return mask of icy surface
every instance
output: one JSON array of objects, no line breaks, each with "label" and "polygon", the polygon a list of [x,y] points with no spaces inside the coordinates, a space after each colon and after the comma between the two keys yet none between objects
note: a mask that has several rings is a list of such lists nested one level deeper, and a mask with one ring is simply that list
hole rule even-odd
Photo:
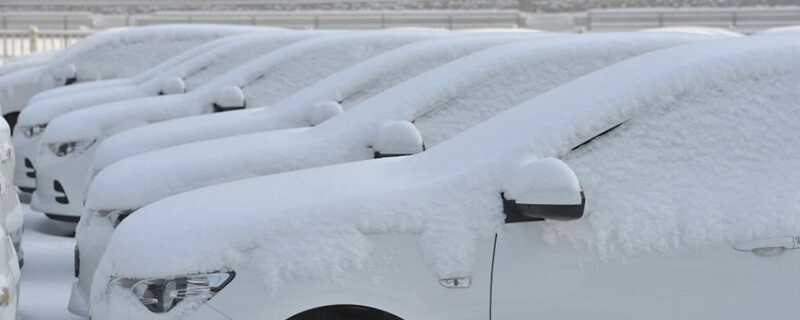
[{"label": "icy surface", "polygon": [[[371,257],[369,233],[407,233],[419,235],[420,246],[434,271],[442,277],[469,272],[472,238],[488,238],[503,223],[499,195],[507,178],[502,174],[528,158],[563,156],[578,173],[588,193],[590,218],[571,223],[548,223],[548,241],[571,241],[596,247],[600,253],[636,253],[684,246],[697,247],[727,240],[774,233],[795,234],[800,226],[796,212],[798,167],[794,150],[800,115],[797,111],[800,44],[780,39],[736,40],[666,49],[610,67],[555,89],[473,128],[454,139],[417,156],[360,162],[262,177],[209,187],[171,197],[142,209],[120,226],[113,238],[96,279],[107,279],[110,275],[159,276],[219,270],[250,262],[259,266],[270,287],[279,287],[301,277],[329,277],[356,269]],[[572,153],[571,148],[624,120],[623,126]],[[100,284],[93,291],[94,305],[100,305],[106,298]],[[594,95],[575,95],[590,90]]]},{"label": "icy surface", "polygon": [[[476,53],[430,71],[368,99],[358,106],[309,130],[282,132],[265,132],[186,144],[127,158],[100,171],[88,190],[87,207],[92,208],[136,208],[173,194],[212,184],[254,176],[371,158],[378,128],[387,120],[413,121],[427,146],[433,146],[502,111],[570,80],[633,56],[662,48],[708,38],[694,35],[636,33],[561,37],[531,40],[496,47]],[[127,185],[124,190],[112,187],[120,183]],[[192,166],[184,165],[186,158],[192,159]]]}]

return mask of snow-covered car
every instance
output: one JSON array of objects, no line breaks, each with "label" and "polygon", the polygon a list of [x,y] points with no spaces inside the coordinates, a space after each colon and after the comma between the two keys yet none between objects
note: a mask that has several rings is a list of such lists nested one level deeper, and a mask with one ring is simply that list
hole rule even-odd
[{"label": "snow-covered car", "polygon": [[744,34],[728,29],[723,28],[709,27],[687,26],[674,26],[672,27],[650,28],[641,30],[641,32],[670,32],[689,33],[723,37],[743,37]]},{"label": "snow-covered car", "polygon": [[95,106],[65,114],[51,121],[41,139],[37,157],[36,180],[36,190],[32,196],[31,206],[34,210],[46,213],[49,217],[66,222],[77,222],[80,216],[90,167],[96,145],[106,137],[127,130],[152,123],[196,115],[238,110],[248,107],[264,107],[281,100],[338,71],[385,52],[414,42],[451,35],[448,31],[374,31],[334,35],[301,41],[272,52],[240,66],[185,94],[142,98]]},{"label": "snow-covered car", "polygon": [[293,43],[327,33],[323,32],[281,31],[263,31],[235,35],[216,40],[188,51],[125,81],[111,80],[116,82],[111,85],[62,94],[52,98],[44,98],[29,105],[20,115],[18,126],[21,133],[14,136],[14,142],[17,152],[17,169],[15,183],[19,188],[23,201],[29,200],[35,189],[36,169],[38,165],[36,157],[39,148],[40,138],[52,119],[70,112],[98,105],[138,98],[175,94],[180,94],[191,91],[234,68],[258,57]]},{"label": "snow-covered car", "polygon": [[92,319],[469,319],[781,319],[794,317],[800,293],[792,280],[800,259],[797,209],[800,162],[796,161],[800,68],[800,43],[773,39],[737,39],[705,42],[658,51],[622,62],[549,91],[416,156],[350,163],[243,180],[187,192],[147,206],[119,226],[95,276],[92,298]]},{"label": "snow-covered car", "polygon": [[[0,103],[3,107],[6,120],[13,120],[32,96],[41,91],[82,82],[133,76],[188,49],[216,39],[225,36],[248,31],[265,30],[256,27],[197,25],[169,25],[118,29],[102,32],[92,36],[63,51],[53,55],[46,64],[35,67],[23,69],[0,77]],[[9,125],[13,128],[16,124],[10,121]]]},{"label": "snow-covered car", "polygon": [[20,291],[20,284],[21,274],[19,261],[10,237],[3,228],[0,228],[0,319],[7,320],[13,320],[21,318],[18,312],[18,306]]},{"label": "snow-covered car", "polygon": [[[100,172],[89,188],[85,211],[78,230],[78,281],[73,288],[73,300],[88,293],[94,272],[115,226],[137,209],[171,195],[210,185],[250,177],[343,162],[414,153],[422,150],[424,145],[433,146],[499,112],[575,78],[638,54],[708,38],[694,35],[630,34],[568,36],[528,40],[490,48],[465,57],[430,71],[374,96],[344,113],[312,128],[300,128],[243,135],[188,144],[155,151],[127,158],[111,165]],[[191,159],[191,165],[176,166],[173,156],[178,154],[183,159]],[[132,170],[139,170],[146,161],[147,168],[131,181]],[[384,121],[403,121],[383,128]],[[107,188],[110,183],[124,188]]]},{"label": "snow-covered car", "polygon": [[21,70],[43,65],[47,63],[50,59],[52,57],[52,53],[39,53],[7,60],[2,62],[0,65],[0,76],[2,76]]},{"label": "snow-covered car", "polygon": [[114,135],[104,140],[98,147],[91,169],[94,173],[121,159],[150,151],[193,142],[263,131],[289,128],[314,126],[360,103],[377,94],[424,72],[480,50],[514,41],[528,40],[554,35],[541,33],[498,33],[494,34],[478,33],[465,36],[456,36],[419,42],[398,48],[332,75],[267,108],[197,116],[162,122],[136,128]]},{"label": "snow-covered car", "polygon": [[20,259],[18,262],[21,267],[24,262],[24,256],[22,248],[22,236],[24,228],[23,224],[24,216],[16,190],[14,187],[13,180],[15,169],[15,151],[11,141],[11,132],[10,128],[6,122],[0,119],[0,224],[10,239],[16,252],[16,257]]}]

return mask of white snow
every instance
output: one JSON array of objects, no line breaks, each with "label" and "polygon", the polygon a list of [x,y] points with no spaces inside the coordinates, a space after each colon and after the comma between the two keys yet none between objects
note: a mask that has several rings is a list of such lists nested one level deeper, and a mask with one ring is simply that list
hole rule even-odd
[{"label": "white snow", "polygon": [[121,159],[144,152],[192,142],[261,131],[320,124],[310,118],[316,117],[313,107],[322,102],[338,102],[345,110],[391,87],[428,70],[487,47],[543,35],[494,35],[481,37],[476,34],[469,37],[456,36],[413,43],[385,53],[334,74],[261,111],[248,110],[191,117],[162,122],[114,135],[99,146],[94,165],[97,171]]},{"label": "white snow", "polygon": [[412,123],[408,121],[390,121],[384,123],[379,127],[373,148],[378,152],[391,155],[406,155],[415,154],[423,151],[424,146],[423,139],[420,133]]},{"label": "white snow", "polygon": [[72,269],[74,239],[70,238],[42,214],[31,210],[25,205],[25,231],[23,245],[26,256],[26,263],[23,269],[19,312],[23,320],[45,320],[56,319],[73,320],[84,319],[69,314],[66,308],[69,297],[70,288],[74,279]]},{"label": "white snow", "polygon": [[186,85],[182,78],[178,77],[170,77],[162,81],[161,92],[166,95],[179,94],[186,92]]},{"label": "white snow", "polygon": [[269,53],[238,67],[195,90],[183,95],[152,97],[130,100],[83,109],[60,116],[51,122],[42,138],[44,142],[61,141],[91,137],[103,137],[119,131],[115,130],[121,121],[134,121],[145,124],[211,112],[210,104],[217,99],[220,89],[231,86],[238,86],[244,91],[247,105],[251,107],[265,106],[282,99],[315,82],[345,67],[381,53],[414,42],[448,34],[444,32],[375,31],[356,34],[344,34],[300,41]]},{"label": "white snow", "polygon": [[[795,151],[800,114],[797,110],[800,43],[766,36],[771,39],[719,41],[668,49],[635,58],[589,75],[541,95],[418,156],[359,162],[243,180],[184,193],[143,208],[119,227],[112,240],[96,279],[106,280],[112,275],[131,277],[165,276],[233,268],[243,264],[257,264],[270,288],[280,287],[296,278],[329,277],[359,269],[371,258],[369,235],[381,233],[415,233],[432,269],[441,277],[462,275],[472,268],[474,238],[489,238],[503,221],[499,196],[508,180],[503,173],[534,157],[564,156],[584,184],[592,217],[572,223],[548,222],[548,241],[570,241],[599,248],[601,253],[632,253],[686,246],[694,247],[764,233],[797,233],[800,223],[796,210],[800,195],[794,188],[800,180]],[[570,148],[627,119],[620,128],[571,154]],[[104,281],[96,281],[92,305],[100,306],[105,300]]]},{"label": "white snow", "polygon": [[240,87],[236,86],[230,86],[221,89],[215,102],[218,105],[222,107],[245,107],[245,98],[244,93]]},{"label": "white snow", "polygon": [[336,101],[329,101],[325,102],[322,102],[314,105],[310,111],[308,120],[311,125],[317,125],[333,117],[338,115],[343,112],[342,105]]},{"label": "white snow", "polygon": [[262,54],[270,52],[288,44],[311,37],[313,33],[298,32],[292,33],[268,30],[228,36],[197,46],[171,58],[135,76],[107,81],[99,81],[58,88],[44,92],[61,91],[56,95],[49,98],[40,98],[29,105],[19,119],[21,125],[31,125],[47,123],[56,117],[72,111],[88,108],[93,106],[149,96],[155,96],[162,92],[166,81],[172,78],[175,86],[179,77],[185,88],[187,82],[191,84],[208,82],[214,77],[222,74]]},{"label": "white snow", "polygon": [[[634,33],[622,34],[571,36],[525,41],[491,48],[471,55],[430,71],[368,99],[360,105],[309,130],[265,132],[186,144],[127,158],[103,169],[88,189],[87,207],[91,209],[136,208],[171,195],[207,185],[249,177],[372,158],[374,141],[380,125],[387,120],[413,121],[427,146],[433,146],[502,111],[575,78],[636,55],[666,47],[709,38],[695,35]],[[124,189],[114,188],[119,184],[127,185]],[[186,159],[192,159],[191,165],[186,165]]]}]

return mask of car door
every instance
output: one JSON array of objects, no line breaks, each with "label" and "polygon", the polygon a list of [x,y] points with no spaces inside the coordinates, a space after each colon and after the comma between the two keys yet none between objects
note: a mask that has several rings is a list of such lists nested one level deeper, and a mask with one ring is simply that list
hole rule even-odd
[{"label": "car door", "polygon": [[[547,224],[574,223],[554,221],[530,221],[505,224],[497,233],[493,269],[491,319],[715,319],[796,318],[800,308],[800,257],[800,236],[784,234],[761,234],[754,241],[735,243],[719,243],[705,247],[677,249],[672,251],[628,254],[602,252],[603,244],[577,246],[563,237],[555,236]],[[614,130],[618,125],[577,146],[573,151]],[[587,205],[591,208],[592,190],[585,190]],[[572,237],[592,237],[575,233]],[[604,232],[593,225],[593,232]]]}]

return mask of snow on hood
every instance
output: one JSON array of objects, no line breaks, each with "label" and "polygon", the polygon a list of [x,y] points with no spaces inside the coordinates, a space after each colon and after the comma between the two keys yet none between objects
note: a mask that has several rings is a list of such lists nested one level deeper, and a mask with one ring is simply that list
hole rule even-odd
[{"label": "snow on hood", "polygon": [[63,115],[54,119],[48,127],[42,139],[47,142],[57,142],[90,137],[104,137],[121,131],[113,128],[134,128],[127,122],[136,122],[137,126],[182,117],[201,114],[210,111],[211,104],[215,102],[221,90],[234,86],[240,87],[245,93],[247,106],[254,107],[263,106],[278,101],[339,70],[389,50],[418,41],[449,35],[446,31],[429,33],[411,32],[373,31],[358,33],[348,33],[304,40],[288,34],[283,39],[292,43],[263,55],[218,77],[199,88],[184,95],[143,98],[92,107]]},{"label": "snow on hood", "polygon": [[94,161],[95,170],[100,170],[112,163],[134,155],[175,145],[267,130],[281,129],[308,125],[308,114],[315,105],[321,102],[340,102],[343,108],[347,109],[378,93],[421,73],[481,49],[513,41],[548,36],[542,33],[498,34],[489,35],[456,36],[413,43],[385,53],[330,76],[271,106],[256,112],[250,110],[204,115],[173,120],[127,131],[110,137],[99,146]]},{"label": "snow on hood", "polygon": [[[674,245],[702,246],[711,242],[789,230],[795,234],[800,225],[796,212],[798,195],[794,187],[800,182],[794,154],[798,119],[796,85],[800,79],[800,44],[774,39],[745,40],[739,39],[678,47],[635,58],[571,82],[504,113],[427,152],[413,157],[366,161],[267,176],[208,187],[174,196],[141,209],[115,231],[94,285],[103,286],[109,276],[143,277],[166,276],[231,269],[243,264],[257,265],[272,289],[298,278],[330,277],[362,267],[371,257],[370,233],[407,233],[419,235],[420,249],[438,275],[464,275],[473,259],[470,240],[489,237],[504,223],[499,198],[508,170],[526,159],[566,154],[571,148],[624,120],[628,123],[596,142],[565,157],[584,182],[591,217],[575,222],[545,222],[550,231],[542,235],[553,242],[564,238],[598,246],[614,246],[627,250],[649,251]],[[99,301],[102,290],[93,290],[93,301]]]},{"label": "snow on hood", "polygon": [[[131,157],[110,165],[98,174],[88,190],[87,207],[100,209],[137,208],[170,195],[215,183],[312,167],[371,158],[374,151],[370,148],[378,128],[387,120],[414,120],[428,146],[434,145],[500,112],[570,80],[635,55],[708,37],[692,35],[639,33],[571,36],[524,41],[495,47],[470,55],[425,73],[366,100],[358,106],[309,130],[281,132],[264,132],[186,144]],[[192,158],[192,166],[182,165],[186,158]],[[112,187],[121,183],[127,186],[124,190]]]},{"label": "snow on hood", "polygon": [[[132,76],[168,59],[176,54],[196,46],[218,38],[238,33],[267,30],[266,28],[235,26],[203,25],[163,25],[153,26],[115,29],[99,33],[90,37],[67,49],[63,53],[55,55],[45,68],[42,80],[45,88],[54,86],[52,82],[65,66],[74,65],[76,69],[78,79],[86,81]],[[121,65],[119,61],[127,62]]]}]

